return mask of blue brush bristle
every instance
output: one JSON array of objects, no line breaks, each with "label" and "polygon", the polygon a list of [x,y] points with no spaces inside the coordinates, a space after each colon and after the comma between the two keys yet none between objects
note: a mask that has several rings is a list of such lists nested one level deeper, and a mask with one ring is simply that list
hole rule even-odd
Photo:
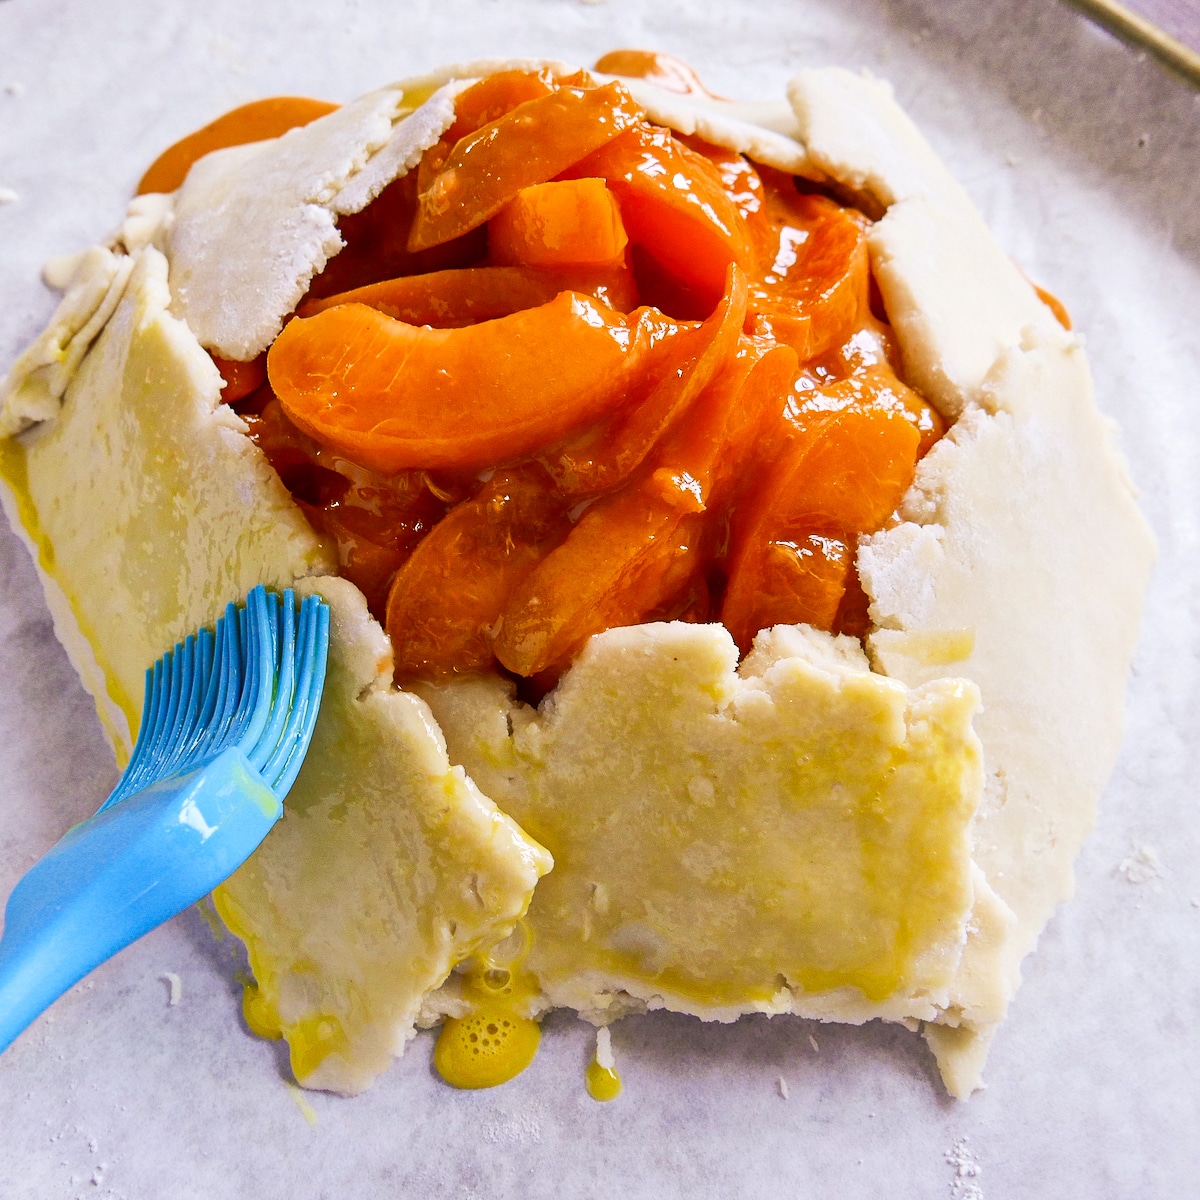
[{"label": "blue brush bristle", "polygon": [[142,724],[130,762],[117,787],[102,807],[107,808],[161,778],[205,766],[230,746],[237,746],[281,800],[290,788],[310,740],[319,705],[327,655],[329,608],[316,596],[308,596],[298,606],[291,589],[280,595],[258,586],[249,595],[243,608],[230,603],[212,631],[204,629],[175,646],[148,670]]},{"label": "blue brush bristle", "polygon": [[51,1002],[105,959],[199,899],[229,877],[262,842],[280,816],[311,739],[323,689],[329,633],[329,607],[312,595],[298,606],[291,590],[280,596],[257,587],[241,609],[230,604],[212,632],[204,630],[178,644],[147,672],[142,724],[130,763],[113,793],[94,816],[74,827],[22,878],[7,901],[0,943],[0,1052]]}]

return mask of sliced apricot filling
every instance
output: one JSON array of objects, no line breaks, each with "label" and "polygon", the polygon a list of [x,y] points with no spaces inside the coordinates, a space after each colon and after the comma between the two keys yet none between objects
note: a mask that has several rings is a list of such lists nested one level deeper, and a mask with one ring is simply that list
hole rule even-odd
[{"label": "sliced apricot filling", "polygon": [[522,189],[489,223],[489,250],[492,261],[501,264],[553,267],[576,264],[601,266],[622,262],[628,240],[615,199],[602,179],[583,178],[542,183]]},{"label": "sliced apricot filling", "polygon": [[562,87],[523,103],[458,141],[425,187],[420,187],[418,209],[407,240],[409,251],[419,251],[460,236],[483,224],[526,187],[554,179],[575,163],[639,122],[642,114],[620,82],[597,88]]},{"label": "sliced apricot filling", "polygon": [[[499,669],[527,680],[534,693],[549,687],[598,631],[652,620],[722,621],[745,652],[761,628],[797,621],[860,637],[870,630],[869,603],[854,569],[858,540],[890,522],[922,456],[946,430],[941,417],[897,376],[894,341],[872,280],[867,250],[868,218],[809,183],[649,123],[622,84],[544,71],[501,71],[460,92],[452,127],[414,169],[340,226],[346,247],[316,280],[264,360],[219,364],[231,402],[318,532],[337,545],[340,572],[359,586],[392,639],[398,676],[434,678]],[[599,67],[695,93],[700,82],[662,56],[619,51]]]},{"label": "sliced apricot filling", "polygon": [[346,303],[288,323],[268,353],[268,377],[288,416],[305,432],[369,468],[385,472],[422,466],[476,468],[517,459],[618,408],[653,362],[666,356],[675,337],[686,336],[690,327],[644,307],[627,317],[580,293],[564,291],[548,304],[456,330],[407,325],[363,304]]},{"label": "sliced apricot filling", "polygon": [[602,177],[617,197],[626,231],[648,274],[657,282],[659,295],[647,298],[660,301],[678,315],[698,317],[711,309],[721,292],[728,264],[734,262],[751,274],[753,252],[747,230],[736,203],[725,188],[720,174],[709,160],[680,141],[671,132],[640,121],[570,168],[570,177]]},{"label": "sliced apricot filling", "polygon": [[517,674],[531,676],[567,666],[589,636],[611,627],[688,615],[695,621],[709,617],[709,596],[706,572],[721,525],[711,519],[728,497],[740,471],[752,460],[755,442],[765,421],[796,372],[796,356],[786,347],[763,348],[746,338],[683,422],[676,425],[655,447],[648,463],[631,484],[597,500],[585,511],[567,537],[518,587],[502,610],[495,653],[502,664]]},{"label": "sliced apricot filling", "polygon": [[617,311],[626,312],[636,307],[638,294],[633,276],[622,261],[601,267],[582,266],[551,270],[509,266],[485,266],[431,272],[385,280],[323,298],[306,298],[297,311],[304,318],[344,303],[362,303],[407,324],[449,329],[475,324],[547,304],[564,291],[575,291],[594,297]]}]

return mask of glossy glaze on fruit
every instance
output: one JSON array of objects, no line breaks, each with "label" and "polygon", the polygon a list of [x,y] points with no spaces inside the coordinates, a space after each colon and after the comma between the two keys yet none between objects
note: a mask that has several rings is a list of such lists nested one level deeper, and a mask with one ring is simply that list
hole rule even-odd
[{"label": "glossy glaze on fruit", "polygon": [[[262,362],[223,365],[226,393],[318,531],[337,542],[342,573],[360,586],[393,638],[398,677],[440,678],[499,667],[545,690],[595,632],[653,620],[723,621],[744,652],[759,629],[795,621],[862,636],[871,624],[854,566],[857,538],[884,526],[911,482],[916,461],[945,430],[939,415],[897,377],[891,334],[874,293],[866,249],[867,217],[800,180],[649,123],[622,84],[540,71],[499,72],[459,94],[454,124],[419,165],[343,226],[347,248],[328,265]],[[650,77],[664,68],[649,60],[617,65]],[[671,76],[678,91],[700,86]]]}]

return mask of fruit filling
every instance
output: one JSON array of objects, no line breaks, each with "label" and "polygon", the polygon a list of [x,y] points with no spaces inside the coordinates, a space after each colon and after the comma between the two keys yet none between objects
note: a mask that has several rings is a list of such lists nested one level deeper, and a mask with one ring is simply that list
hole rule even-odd
[{"label": "fruit filling", "polygon": [[[886,525],[912,481],[916,463],[944,431],[942,419],[898,377],[895,343],[871,277],[866,241],[870,220],[807,182],[651,123],[622,83],[546,71],[502,71],[459,93],[454,124],[418,165],[340,227],[347,246],[328,265],[266,355],[252,363],[222,363],[225,394],[318,532],[337,545],[341,573],[361,588],[393,640],[397,676],[438,679],[500,667],[544,691],[596,632],[652,620],[722,621],[745,653],[758,631],[786,621],[862,636],[871,622],[854,563],[859,538]],[[636,51],[600,63],[687,91],[701,87],[684,68]],[[285,119],[306,120],[312,111],[292,101]]]}]

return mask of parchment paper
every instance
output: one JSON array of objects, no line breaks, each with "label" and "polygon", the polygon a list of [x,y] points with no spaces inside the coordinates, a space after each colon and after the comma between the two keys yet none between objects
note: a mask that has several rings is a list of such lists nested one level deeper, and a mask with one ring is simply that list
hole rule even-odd
[{"label": "parchment paper", "polygon": [[[423,1034],[373,1091],[353,1101],[294,1089],[280,1045],[252,1038],[240,1021],[237,944],[192,910],[120,955],[59,1002],[0,1059],[0,1198],[216,1199],[226,1197],[750,1197],[1037,1198],[1184,1197],[1200,1188],[1200,822],[1196,784],[1200,691],[1197,584],[1200,570],[1200,97],[1052,1],[757,0],[756,4],[550,0],[442,0],[405,3],[293,0],[8,0],[0,4],[0,186],[17,194],[0,208],[0,365],[36,333],[54,305],[37,274],[47,256],[86,247],[114,226],[142,169],[163,146],[234,105],[266,94],[305,93],[337,100],[440,62],[494,53],[543,53],[586,64],[616,45],[667,49],[692,61],[716,90],[746,99],[777,95],[797,65],[840,63],[886,75],[1023,268],[1064,300],[1087,337],[1102,408],[1115,417],[1162,550],[1131,686],[1127,743],[1078,869],[1077,895],[1048,928],[987,1067],[988,1089],[965,1104],[946,1099],[921,1040],[897,1027],[842,1028],[780,1018],[719,1027],[661,1014],[621,1022],[612,1035],[626,1094],[599,1106],[582,1089],[592,1034],[566,1015],[549,1018],[537,1063],[496,1091],[454,1092],[430,1071],[431,1036]],[[29,559],[8,528],[0,529],[0,898],[55,839],[100,803],[116,774],[92,711],[54,638]],[[179,976],[182,996],[171,1006],[166,971]]]}]

